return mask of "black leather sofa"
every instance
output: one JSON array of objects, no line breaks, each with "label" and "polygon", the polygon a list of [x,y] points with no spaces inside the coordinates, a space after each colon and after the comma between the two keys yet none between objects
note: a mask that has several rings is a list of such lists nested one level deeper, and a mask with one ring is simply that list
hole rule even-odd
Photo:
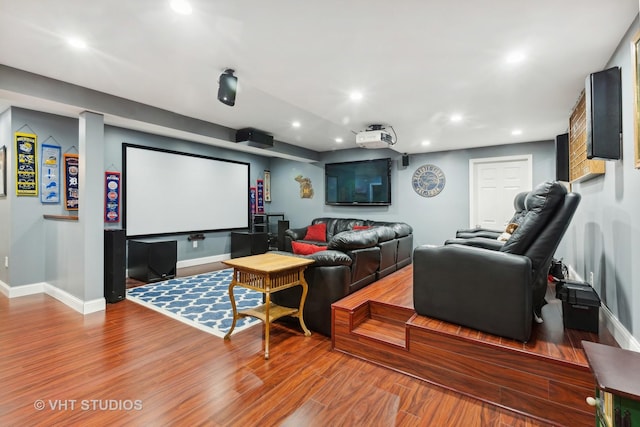
[{"label": "black leather sofa", "polygon": [[[297,241],[327,246],[327,250],[304,256],[317,261],[305,271],[305,278],[309,286],[309,290],[304,309],[304,320],[309,329],[331,336],[331,304],[412,262],[413,240],[412,228],[406,223],[381,222],[355,219],[325,217],[313,219],[312,224],[326,223],[326,242],[304,240],[308,227],[285,230],[285,247],[287,251],[278,253],[293,256],[301,256],[292,253],[292,242]],[[294,287],[272,294],[271,298],[274,303],[284,306],[297,307],[301,296],[301,287]],[[370,229],[354,230],[353,226],[370,226]]]},{"label": "black leather sofa", "polygon": [[525,203],[527,212],[520,224],[508,241],[503,244],[491,238],[481,238],[455,239],[442,246],[420,246],[414,250],[414,280],[413,284],[414,306],[418,314],[439,319],[492,334],[525,342],[530,338],[535,314],[540,317],[547,286],[547,275],[553,255],[568,226],[580,200],[580,194],[568,192],[560,182],[544,182],[527,195]]}]

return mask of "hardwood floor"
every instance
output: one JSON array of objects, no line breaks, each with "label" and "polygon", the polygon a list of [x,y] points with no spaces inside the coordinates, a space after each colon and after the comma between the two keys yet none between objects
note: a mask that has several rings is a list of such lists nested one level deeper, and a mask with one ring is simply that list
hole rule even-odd
[{"label": "hardwood floor", "polygon": [[317,333],[307,337],[283,324],[273,325],[271,332],[271,359],[263,359],[263,327],[258,325],[234,334],[228,342],[127,300],[108,305],[106,311],[83,316],[47,295],[41,294],[11,299],[0,297],[0,425],[126,425],[304,426],[542,426],[546,424],[330,349],[332,340]]}]

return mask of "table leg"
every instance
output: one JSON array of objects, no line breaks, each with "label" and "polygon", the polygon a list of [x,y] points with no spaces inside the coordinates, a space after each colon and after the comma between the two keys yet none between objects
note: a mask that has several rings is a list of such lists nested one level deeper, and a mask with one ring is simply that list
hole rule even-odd
[{"label": "table leg", "polygon": [[270,292],[266,290],[265,295],[265,353],[264,358],[269,360],[269,347],[270,325],[270,319],[269,315],[270,303]]},{"label": "table leg", "polygon": [[304,270],[299,272],[300,280],[300,284],[303,289],[301,297],[298,311],[297,316],[299,320],[300,325],[303,331],[305,336],[310,336],[311,332],[307,328],[303,318],[303,311],[308,291],[308,285],[304,277]]},{"label": "table leg", "polygon": [[229,296],[232,308],[233,315],[232,324],[230,329],[224,337],[225,340],[228,340],[235,327],[238,316],[235,299],[233,293],[233,289],[236,283],[236,278],[235,271],[233,278],[229,286]]}]

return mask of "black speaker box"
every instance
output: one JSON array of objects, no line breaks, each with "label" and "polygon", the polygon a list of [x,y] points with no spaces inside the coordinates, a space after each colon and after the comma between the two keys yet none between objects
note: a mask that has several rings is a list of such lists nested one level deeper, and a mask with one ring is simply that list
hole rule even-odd
[{"label": "black speaker box", "polygon": [[285,231],[290,228],[289,221],[287,220],[278,220],[277,227],[277,247],[279,251],[285,251]]},{"label": "black speaker box", "polygon": [[236,133],[236,142],[245,144],[251,146],[260,148],[264,148],[273,147],[273,137],[265,132],[252,128],[245,128],[239,129]]},{"label": "black speaker box", "polygon": [[237,77],[227,73],[222,73],[219,78],[218,100],[223,103],[230,106],[234,106],[235,102],[237,86]]},{"label": "black speaker box", "polygon": [[558,135],[557,134],[555,143],[556,153],[556,180],[568,182],[569,180],[569,133],[564,134]]},{"label": "black speaker box", "polygon": [[177,241],[148,241],[130,240],[128,244],[128,277],[148,283],[158,281],[174,278],[176,274],[177,254]]},{"label": "black speaker box", "polygon": [[126,235],[125,230],[119,229],[104,229],[104,297],[108,303],[115,303],[125,299],[126,295]]},{"label": "black speaker box", "polygon": [[405,167],[409,166],[409,156],[405,154],[405,155],[402,156],[402,166]]},{"label": "black speaker box", "polygon": [[609,69],[590,74],[586,80],[585,95],[587,142],[587,159],[595,158],[609,160],[617,160],[621,158],[622,110],[621,79],[620,67],[614,67]]}]

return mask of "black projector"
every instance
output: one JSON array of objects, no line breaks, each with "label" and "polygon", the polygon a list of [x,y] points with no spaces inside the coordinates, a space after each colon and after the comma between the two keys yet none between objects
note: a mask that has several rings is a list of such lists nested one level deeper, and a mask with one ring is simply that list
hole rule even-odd
[{"label": "black projector", "polygon": [[273,136],[270,135],[262,131],[252,128],[245,128],[237,130],[236,135],[236,142],[244,144],[250,146],[260,148],[269,148],[273,147]]}]

